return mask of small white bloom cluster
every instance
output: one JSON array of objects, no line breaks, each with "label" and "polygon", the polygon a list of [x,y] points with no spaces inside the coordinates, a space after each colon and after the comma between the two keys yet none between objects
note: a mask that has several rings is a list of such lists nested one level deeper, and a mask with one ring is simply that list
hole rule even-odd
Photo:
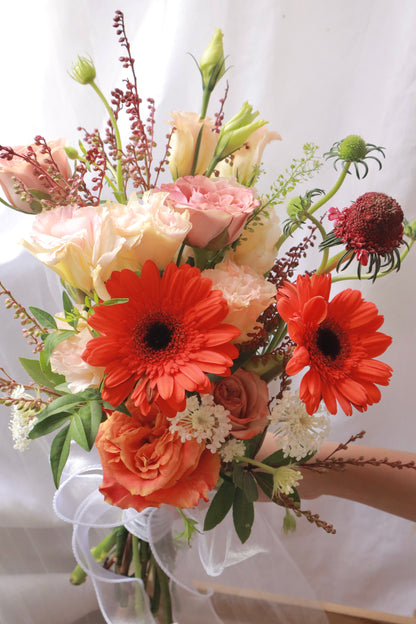
[{"label": "small white bloom cluster", "polygon": [[285,391],[282,398],[277,405],[272,408],[270,417],[271,429],[277,438],[285,456],[289,456],[299,461],[309,453],[317,450],[321,442],[329,435],[330,423],[328,416],[323,411],[310,415],[307,413],[304,405],[297,394],[293,392]]},{"label": "small white bloom cluster", "polygon": [[[12,407],[12,413],[9,428],[11,432],[14,443],[14,448],[22,452],[28,448],[31,441],[28,437],[30,432],[38,421],[36,415],[38,411],[22,403],[16,402]],[[18,386],[12,391],[11,396],[14,399],[24,399],[33,400],[34,397],[26,393],[23,386]]]},{"label": "small white bloom cluster", "polygon": [[192,439],[196,439],[199,443],[206,442],[206,447],[213,453],[217,452],[229,434],[232,425],[229,417],[229,411],[222,406],[215,404],[213,396],[209,394],[205,394],[200,397],[194,395],[188,398],[186,404],[186,409],[182,412],[177,413],[174,418],[171,419],[169,428],[172,433],[178,433],[182,442]]},{"label": "small white bloom cluster", "polygon": [[224,443],[219,450],[219,455],[221,459],[225,462],[232,462],[235,456],[245,456],[245,445],[243,440],[232,438]]},{"label": "small white bloom cluster", "polygon": [[285,466],[281,466],[277,468],[274,474],[273,485],[275,491],[278,490],[286,495],[289,495],[294,491],[292,490],[298,486],[300,480],[303,478],[299,470],[295,470],[289,465]]}]

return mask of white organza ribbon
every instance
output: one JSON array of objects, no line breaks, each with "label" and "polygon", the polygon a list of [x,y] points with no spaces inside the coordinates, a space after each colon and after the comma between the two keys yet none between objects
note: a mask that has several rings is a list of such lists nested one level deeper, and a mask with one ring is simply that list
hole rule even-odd
[{"label": "white organza ribbon", "polygon": [[[134,535],[148,542],[156,561],[170,579],[174,615],[178,624],[195,624],[196,613],[200,624],[223,624],[223,620],[216,614],[211,598],[214,590],[208,589],[204,594],[196,588],[195,581],[207,587],[213,577],[220,577],[221,584],[239,591],[257,589],[262,592],[288,593],[304,597],[311,593],[303,576],[261,513],[257,513],[252,534],[246,544],[242,545],[236,536],[232,521],[226,519],[215,530],[205,533],[201,530],[208,503],[201,503],[196,509],[186,510],[187,516],[196,521],[199,532],[194,535],[191,548],[176,536],[183,531],[183,520],[175,508],[163,504],[160,509],[149,508],[140,513],[132,509],[122,510],[106,503],[98,488],[102,481],[102,465],[88,465],[82,457],[73,454],[66,468],[63,481],[54,498],[54,511],[60,519],[73,524],[73,550],[76,561],[85,571],[93,582],[101,611],[107,624],[157,624],[149,608],[149,600],[141,580],[116,574],[106,569],[94,559],[91,549],[103,539],[111,528],[123,525]],[[273,622],[299,622],[299,613],[292,619],[278,602],[272,602],[267,604],[274,614]],[[308,623],[325,624],[328,619],[317,609],[313,618],[308,610]],[[241,621],[244,615],[244,599],[239,597],[234,606],[234,615]],[[280,569],[280,578],[275,577]]]}]

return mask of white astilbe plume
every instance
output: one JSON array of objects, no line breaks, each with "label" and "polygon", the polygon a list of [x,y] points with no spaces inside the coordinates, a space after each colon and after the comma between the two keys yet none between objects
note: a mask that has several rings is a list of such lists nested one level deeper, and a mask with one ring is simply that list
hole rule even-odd
[{"label": "white astilbe plume", "polygon": [[31,441],[28,437],[30,432],[38,421],[36,415],[40,408],[34,408],[28,401],[34,402],[34,397],[26,393],[24,386],[17,386],[11,393],[11,399],[23,399],[14,403],[12,407],[12,413],[9,426],[14,443],[14,448],[22,452],[28,448]]},{"label": "white astilbe plume", "polygon": [[232,425],[229,419],[229,411],[222,406],[214,403],[214,399],[212,395],[206,394],[200,397],[193,395],[187,399],[185,410],[176,414],[176,416],[170,420],[170,431],[179,435],[183,443],[187,440],[196,439],[199,443],[206,442],[206,447],[213,453],[217,452],[229,434]]},{"label": "white astilbe plume", "polygon": [[282,449],[285,456],[289,456],[299,461],[309,453],[317,451],[322,441],[326,438],[329,433],[330,424],[328,416],[322,411],[309,415],[306,410],[304,405],[297,394],[293,392],[285,391],[281,399],[275,407],[271,410],[270,423],[270,431],[272,431],[278,440],[279,445]]},{"label": "white astilbe plume", "polygon": [[224,443],[219,450],[219,455],[221,459],[225,462],[232,462],[235,456],[244,456],[246,450],[244,441],[238,439],[232,438]]}]

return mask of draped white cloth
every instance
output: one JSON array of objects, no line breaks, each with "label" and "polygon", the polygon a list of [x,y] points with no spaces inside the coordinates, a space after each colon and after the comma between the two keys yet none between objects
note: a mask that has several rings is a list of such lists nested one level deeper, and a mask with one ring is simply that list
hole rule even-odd
[{"label": "draped white cloth", "polygon": [[[78,53],[91,55],[97,67],[97,82],[106,95],[122,78],[117,38],[111,24],[115,9],[124,10],[142,95],[156,100],[159,139],[162,145],[170,110],[200,110],[200,78],[188,51],[199,57],[217,26],[223,30],[230,88],[225,110],[229,119],[247,99],[284,139],[268,147],[263,161],[267,172],[260,186],[263,191],[299,155],[304,141],[313,141],[326,151],[334,141],[357,132],[369,142],[386,147],[387,158],[380,174],[375,163],[363,183],[350,175],[332,205],[342,208],[367,190],[381,191],[396,197],[410,220],[416,218],[414,195],[416,188],[416,40],[416,4],[411,0],[350,0],[349,4],[338,0],[209,0],[122,0],[115,2],[96,0],[19,0],[2,8],[1,39],[3,48],[0,144],[7,145],[29,144],[37,133],[51,139],[63,135],[76,146],[76,127],[102,128],[105,118],[102,106],[90,89],[71,82],[66,71]],[[98,607],[90,584],[73,589],[66,580],[73,566],[70,528],[55,517],[52,508],[53,486],[48,464],[49,440],[41,439],[23,454],[13,450],[8,424],[9,411],[2,407],[0,447],[0,623],[5,624],[66,624],[102,622],[101,615],[91,615]],[[416,533],[413,523],[354,503],[324,497],[308,505],[338,529],[334,537],[300,520],[295,534],[281,539],[319,599],[408,615],[414,612]],[[383,359],[395,368],[390,387],[383,389],[383,400],[366,413],[334,417],[331,439],[342,440],[365,428],[369,445],[415,451],[414,371],[416,290],[414,286],[415,257],[412,253],[398,274],[378,280],[375,284],[352,282],[343,286],[360,287],[385,316],[384,331],[395,339]],[[32,218],[1,208],[0,279],[23,304],[39,306],[54,313],[61,308],[57,278],[15,244],[29,230]],[[17,355],[32,356],[11,313],[0,306],[0,362],[14,377],[23,378]],[[330,165],[304,188],[330,188],[337,176]],[[262,503],[258,511],[280,532],[282,510]],[[276,562],[263,576],[276,579],[272,590],[282,594]],[[215,91],[210,112],[213,116],[224,90],[221,86]]]}]

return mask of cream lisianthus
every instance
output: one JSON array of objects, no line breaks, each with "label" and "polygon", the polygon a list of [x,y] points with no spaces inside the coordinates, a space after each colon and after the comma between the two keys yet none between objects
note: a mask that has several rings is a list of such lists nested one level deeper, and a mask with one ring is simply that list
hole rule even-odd
[{"label": "cream lisianthus", "polygon": [[216,169],[221,177],[233,177],[241,184],[245,186],[251,186],[255,181],[256,175],[260,166],[264,149],[272,140],[281,140],[281,136],[278,132],[269,130],[264,125],[254,131],[249,137],[243,146],[226,159],[221,161],[217,164]]},{"label": "cream lisianthus", "polygon": [[44,212],[37,215],[30,236],[22,242],[25,248],[57,273],[64,281],[90,295],[96,291],[100,298],[105,299],[109,297],[105,284],[114,270],[129,269],[135,271],[140,270],[146,259],[153,259],[159,269],[163,269],[172,259],[191,227],[187,213],[177,214],[170,208],[162,204],[166,194],[155,193],[140,203],[134,193],[127,205],[110,202],[100,206],[90,206],[80,207],[72,206],[58,207],[51,211]]},{"label": "cream lisianthus", "polygon": [[229,312],[224,322],[234,325],[240,329],[241,335],[234,339],[233,343],[242,343],[250,339],[249,334],[253,332],[255,328],[262,325],[256,321],[259,316],[274,300],[276,293],[275,286],[261,277],[248,266],[240,266],[227,259],[214,268],[203,271],[201,276],[210,278],[213,283],[213,288],[221,290],[229,308]]},{"label": "cream lisianthus", "polygon": [[250,229],[247,228],[243,233],[235,250],[229,253],[229,258],[238,265],[245,265],[249,266],[260,275],[264,275],[273,266],[276,256],[276,243],[279,239],[282,232],[279,223],[279,218],[275,209],[269,210],[268,217],[264,212],[259,215],[260,220],[253,224]]},{"label": "cream lisianthus", "polygon": [[[180,177],[205,173],[213,157],[218,138],[217,134],[213,132],[214,124],[213,120],[207,117],[202,120],[197,113],[191,112],[176,111],[170,113],[174,121],[168,122],[175,128],[171,139],[170,148],[169,165],[172,176],[174,180]],[[198,156],[194,171],[192,172],[196,144],[202,126],[202,132],[199,147]]]}]

